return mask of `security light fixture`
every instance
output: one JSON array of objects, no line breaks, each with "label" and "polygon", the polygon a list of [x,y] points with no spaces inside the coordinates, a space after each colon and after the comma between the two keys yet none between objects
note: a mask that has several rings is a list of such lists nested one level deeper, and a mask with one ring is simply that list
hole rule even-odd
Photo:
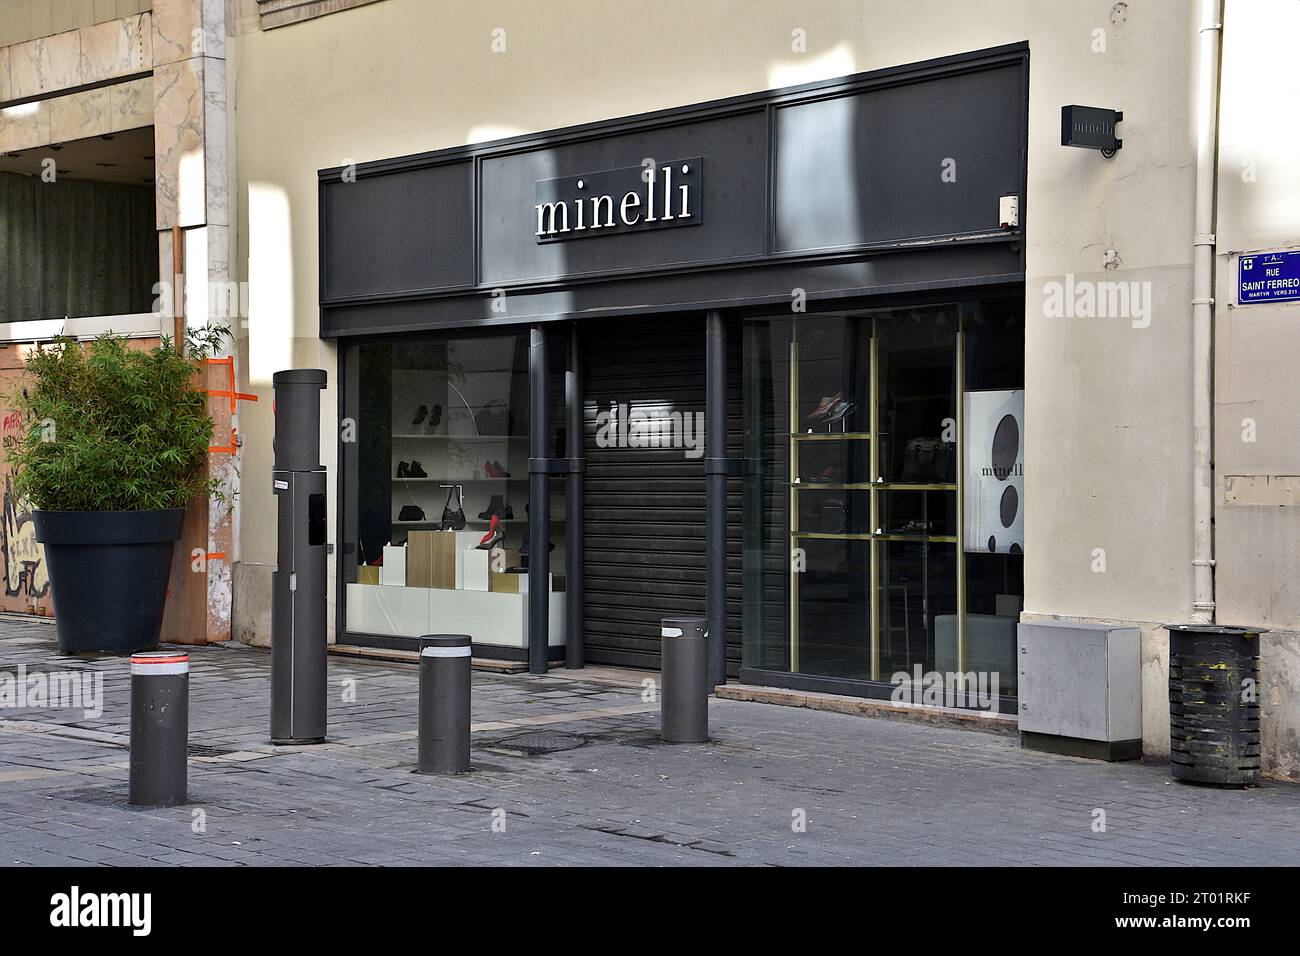
[{"label": "security light fixture", "polygon": [[1122,146],[1122,140],[1116,136],[1116,124],[1124,119],[1122,111],[1101,108],[1073,105],[1062,107],[1061,122],[1061,145],[1085,148],[1097,149],[1107,158],[1112,158]]}]

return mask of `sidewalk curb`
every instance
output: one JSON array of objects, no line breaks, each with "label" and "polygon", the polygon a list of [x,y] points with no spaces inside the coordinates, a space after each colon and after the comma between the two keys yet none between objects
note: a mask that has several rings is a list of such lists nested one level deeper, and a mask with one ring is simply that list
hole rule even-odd
[{"label": "sidewalk curb", "polygon": [[1018,735],[1018,721],[1014,716],[943,707],[926,707],[889,701],[739,684],[727,684],[715,688],[716,698],[803,708],[859,716],[908,720],[1010,736]]}]

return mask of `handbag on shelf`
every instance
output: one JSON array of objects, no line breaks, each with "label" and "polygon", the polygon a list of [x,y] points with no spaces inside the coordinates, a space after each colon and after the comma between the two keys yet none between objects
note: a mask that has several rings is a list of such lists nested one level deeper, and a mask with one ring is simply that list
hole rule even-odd
[{"label": "handbag on shelf", "polygon": [[819,528],[824,533],[842,534],[848,531],[848,510],[845,503],[842,499],[835,499],[821,503],[821,509],[820,524]]},{"label": "handbag on shelf", "polygon": [[509,431],[509,412],[507,404],[502,399],[498,398],[490,401],[474,415],[476,431],[480,435],[507,435]]},{"label": "handbag on shelf", "polygon": [[944,482],[949,479],[952,448],[952,443],[946,442],[938,438],[913,438],[907,440],[905,444],[901,480],[921,482]]},{"label": "handbag on shelf", "polygon": [[[466,518],[463,508],[463,502],[458,493],[458,487],[454,487],[449,490],[442,514],[440,530],[445,531],[456,531],[463,530],[466,526]],[[454,494],[456,498],[455,508],[451,507]]]},{"label": "handbag on shelf", "polygon": [[398,520],[403,522],[422,521],[425,519],[425,514],[422,508],[416,505],[403,505],[399,511]]}]

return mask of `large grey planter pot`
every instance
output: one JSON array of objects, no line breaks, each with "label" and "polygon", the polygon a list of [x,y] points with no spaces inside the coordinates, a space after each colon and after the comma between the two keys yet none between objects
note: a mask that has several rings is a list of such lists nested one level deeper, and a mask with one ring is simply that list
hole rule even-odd
[{"label": "large grey planter pot", "polygon": [[44,545],[60,652],[65,654],[104,653],[129,653],[158,646],[173,551],[182,529],[184,508],[149,511],[89,512],[35,510],[33,517],[37,541]]}]

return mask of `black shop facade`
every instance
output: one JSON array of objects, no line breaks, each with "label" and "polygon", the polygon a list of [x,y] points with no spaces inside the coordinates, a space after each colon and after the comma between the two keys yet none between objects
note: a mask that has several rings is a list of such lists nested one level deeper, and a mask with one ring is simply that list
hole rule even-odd
[{"label": "black shop facade", "polygon": [[475,656],[526,662],[532,672],[593,664],[658,669],[662,618],[698,615],[709,622],[712,679],[886,698],[936,672],[993,673],[1002,707],[1015,700],[1015,629],[1023,597],[1024,206],[1029,49],[1020,44],[794,87],[319,173],[321,334],[339,345],[336,640],[371,647],[413,650],[424,633],[470,633]]}]

